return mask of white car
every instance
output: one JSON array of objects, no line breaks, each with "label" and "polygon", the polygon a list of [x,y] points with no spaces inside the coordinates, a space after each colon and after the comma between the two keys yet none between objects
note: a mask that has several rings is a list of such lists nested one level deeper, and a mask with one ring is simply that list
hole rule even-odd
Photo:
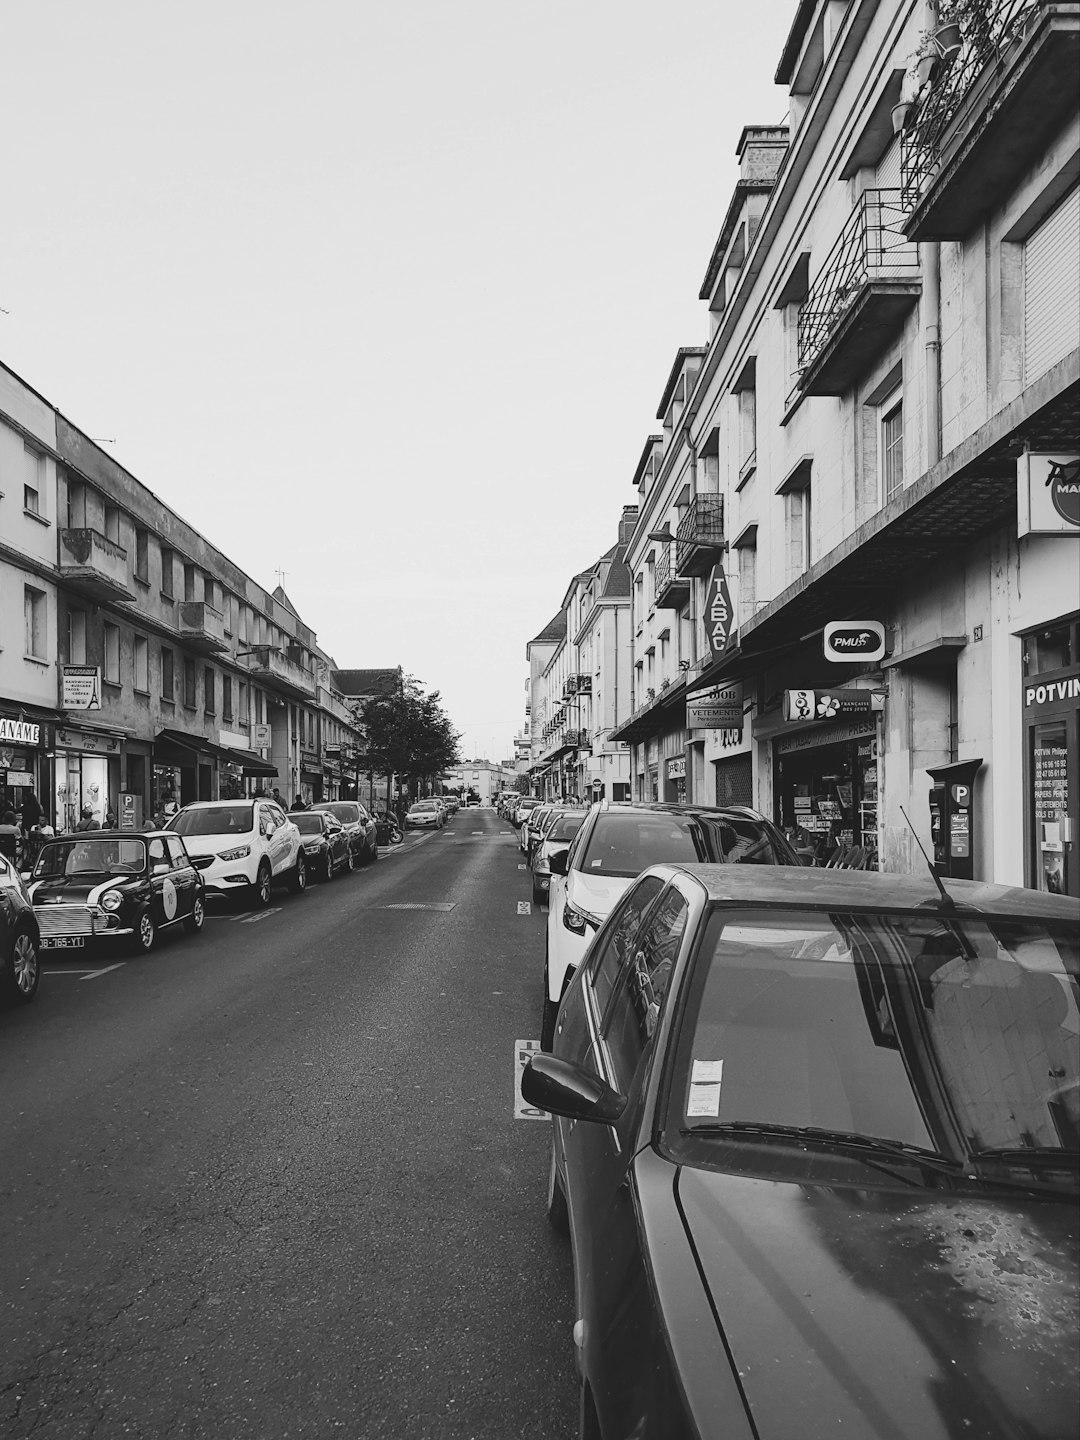
[{"label": "white car", "polygon": [[182,836],[188,853],[205,880],[207,892],[222,895],[237,894],[262,909],[270,904],[272,886],[286,883],[296,894],[305,892],[308,877],[302,838],[295,822],[272,800],[263,798],[190,803],[170,819],[167,828]]},{"label": "white car", "polygon": [[444,810],[437,800],[431,799],[414,803],[407,812],[404,823],[406,828],[442,828],[446,819]]}]

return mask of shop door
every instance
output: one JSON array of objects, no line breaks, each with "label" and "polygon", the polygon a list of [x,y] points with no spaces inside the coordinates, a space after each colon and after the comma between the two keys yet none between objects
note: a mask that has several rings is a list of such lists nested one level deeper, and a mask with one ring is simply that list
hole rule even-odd
[{"label": "shop door", "polygon": [[1080,867],[1077,844],[1080,821],[1078,799],[1080,795],[1079,720],[1077,710],[1070,713],[1042,718],[1030,726],[1030,771],[1032,779],[1032,888],[1080,898]]}]

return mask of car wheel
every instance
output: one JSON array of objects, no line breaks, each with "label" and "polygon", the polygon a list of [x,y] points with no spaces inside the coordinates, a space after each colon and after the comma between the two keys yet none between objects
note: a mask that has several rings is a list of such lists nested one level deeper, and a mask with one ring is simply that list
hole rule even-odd
[{"label": "car wheel", "polygon": [[327,882],[332,881],[335,875],[335,868],[332,854],[328,849],[325,859],[324,873],[322,878]]},{"label": "car wheel", "polygon": [[197,896],[194,902],[191,914],[183,920],[184,930],[190,933],[198,933],[203,927],[205,916],[205,906],[202,896]]},{"label": "car wheel", "polygon": [[259,867],[256,880],[252,889],[252,898],[256,908],[265,909],[269,907],[272,896],[272,872],[269,863],[264,860]]},{"label": "car wheel", "polygon": [[157,929],[152,915],[149,908],[143,908],[136,917],[132,942],[133,951],[137,954],[148,954],[153,948],[157,935]]},{"label": "car wheel", "polygon": [[32,1001],[37,991],[40,978],[40,960],[37,942],[31,933],[22,930],[14,936],[10,966],[3,976],[3,988],[2,999],[7,1003],[15,1005],[28,1003]]},{"label": "car wheel", "polygon": [[301,854],[297,857],[297,862],[289,881],[289,888],[294,894],[301,895],[307,890],[307,870],[305,857]]},{"label": "car wheel", "polygon": [[569,1235],[569,1217],[565,1194],[557,1170],[553,1143],[551,1150],[547,1188],[546,1210],[549,1223],[556,1232],[563,1235]]},{"label": "car wheel", "polygon": [[532,885],[532,899],[534,904],[539,905],[543,902],[545,893],[534,881]]}]

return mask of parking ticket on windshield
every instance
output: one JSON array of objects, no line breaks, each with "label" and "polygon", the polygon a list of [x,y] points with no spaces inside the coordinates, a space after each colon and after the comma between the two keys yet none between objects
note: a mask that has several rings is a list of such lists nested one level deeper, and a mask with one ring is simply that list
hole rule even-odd
[{"label": "parking ticket on windshield", "polygon": [[719,1109],[723,1064],[723,1060],[711,1061],[695,1060],[693,1064],[687,1108],[687,1118],[700,1117],[718,1117]]}]

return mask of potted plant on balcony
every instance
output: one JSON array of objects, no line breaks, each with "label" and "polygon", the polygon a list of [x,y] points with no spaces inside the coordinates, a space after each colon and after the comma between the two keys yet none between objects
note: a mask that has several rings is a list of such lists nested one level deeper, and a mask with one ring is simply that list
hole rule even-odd
[{"label": "potted plant on balcony", "polygon": [[943,60],[951,61],[960,51],[963,39],[963,31],[962,22],[972,14],[972,0],[942,0],[938,14],[938,21],[933,31],[933,37],[938,53]]}]

